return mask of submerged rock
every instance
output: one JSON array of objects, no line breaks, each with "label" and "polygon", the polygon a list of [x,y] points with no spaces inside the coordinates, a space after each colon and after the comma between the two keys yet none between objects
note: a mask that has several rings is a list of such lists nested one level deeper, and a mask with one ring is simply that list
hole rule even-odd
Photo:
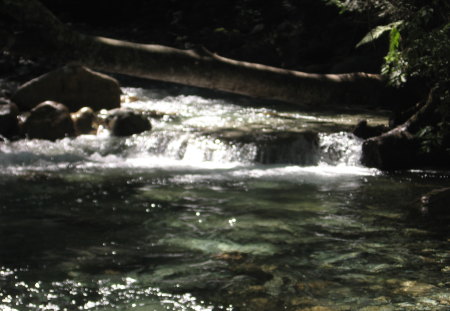
[{"label": "submerged rock", "polygon": [[427,193],[420,198],[420,212],[423,214],[433,216],[450,216],[450,187],[446,188],[436,189]]},{"label": "submerged rock", "polygon": [[137,112],[130,109],[118,108],[120,109],[114,109],[108,112],[106,119],[106,124],[112,135],[117,136],[129,136],[134,134],[138,134],[151,129],[151,124],[147,117]]},{"label": "submerged rock", "polygon": [[227,129],[229,128],[207,133],[207,134],[225,142],[236,144],[255,144],[257,149],[255,159],[255,161],[264,164],[289,164],[316,165],[319,160],[319,138],[318,133],[311,131],[266,131],[259,129],[249,129],[245,128],[237,129]]},{"label": "submerged rock", "polygon": [[18,116],[19,112],[18,107],[14,103],[9,100],[4,98],[0,98],[0,136],[10,139],[19,134]]},{"label": "submerged rock", "polygon": [[51,101],[46,101],[33,108],[28,116],[25,120],[23,126],[23,131],[27,138],[34,139],[44,139],[54,141],[66,137],[75,135],[74,125],[67,107],[63,104]]},{"label": "submerged rock", "polygon": [[74,123],[75,129],[77,135],[88,134],[94,134],[98,125],[97,121],[97,117],[94,111],[89,107],[83,107],[75,113],[72,113],[71,116]]},{"label": "submerged rock", "polygon": [[97,111],[101,109],[111,109],[120,107],[120,98],[121,92],[119,84],[116,80],[106,75],[92,71],[85,67],[78,65],[68,65],[66,66],[41,76],[30,81],[21,86],[14,95],[13,99],[22,111],[27,111],[31,109],[41,102],[49,100],[63,103],[68,107],[70,111],[76,111],[83,107],[88,106]]}]

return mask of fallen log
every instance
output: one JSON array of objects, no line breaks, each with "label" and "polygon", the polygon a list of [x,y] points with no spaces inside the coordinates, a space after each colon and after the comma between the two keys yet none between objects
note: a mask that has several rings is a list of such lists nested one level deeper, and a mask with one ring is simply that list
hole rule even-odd
[{"label": "fallen log", "polygon": [[[23,39],[18,38],[3,40],[9,43],[7,49],[30,53],[46,46],[50,50],[53,59],[58,58],[62,63],[73,62],[98,70],[175,83],[217,90],[266,99],[282,101],[299,105],[341,105],[378,105],[385,100],[386,88],[384,81],[380,75],[362,73],[340,74],[313,74],[284,69],[225,58],[201,48],[193,50],[182,50],[160,45],[141,44],[107,38],[84,35],[73,30],[64,24],[37,0],[0,0],[0,9],[21,24],[37,32]],[[28,47],[34,42],[33,48]]]}]

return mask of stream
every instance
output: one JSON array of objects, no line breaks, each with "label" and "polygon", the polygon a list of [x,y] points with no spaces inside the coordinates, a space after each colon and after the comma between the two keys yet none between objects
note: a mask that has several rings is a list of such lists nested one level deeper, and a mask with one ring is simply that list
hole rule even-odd
[{"label": "stream", "polygon": [[414,201],[429,190],[450,185],[450,172],[417,170],[385,173],[359,165],[362,141],[348,132],[359,119],[366,118],[374,125],[386,122],[385,114],[365,111],[352,112],[324,110],[303,112],[288,106],[232,96],[211,94],[176,86],[167,88],[124,87],[123,106],[141,111],[151,117],[152,131],[125,138],[111,137],[107,131],[54,142],[33,140],[0,143],[0,311],[45,310],[130,310],[141,311],[178,310],[213,311],[217,310],[368,311],[448,311],[450,304],[450,233],[448,220],[428,218],[413,212]]}]

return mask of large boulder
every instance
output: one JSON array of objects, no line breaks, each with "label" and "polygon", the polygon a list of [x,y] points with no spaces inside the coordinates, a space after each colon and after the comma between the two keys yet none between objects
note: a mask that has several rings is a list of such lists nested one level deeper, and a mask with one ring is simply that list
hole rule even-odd
[{"label": "large boulder", "polygon": [[137,112],[130,109],[120,108],[118,109],[114,109],[108,112],[106,119],[106,124],[112,135],[117,136],[129,136],[134,134],[138,134],[151,129],[151,124],[147,117]]},{"label": "large boulder", "polygon": [[43,75],[28,82],[21,86],[16,92],[13,97],[13,101],[17,104],[22,111],[26,111],[30,110],[40,103],[49,100],[63,103],[68,107],[70,111],[74,112],[87,105],[96,111],[103,109],[111,109],[120,107],[120,102],[121,90],[117,81],[109,76],[93,71],[85,67],[78,65],[68,65],[61,68]]},{"label": "large boulder", "polygon": [[60,103],[50,101],[46,101],[33,108],[23,124],[23,131],[27,138],[34,139],[44,139],[53,141],[67,137],[74,136],[75,132],[74,125],[69,111],[67,107]]},{"label": "large boulder", "polygon": [[19,134],[18,117],[19,111],[17,105],[10,101],[4,98],[0,98],[0,136],[10,139]]}]

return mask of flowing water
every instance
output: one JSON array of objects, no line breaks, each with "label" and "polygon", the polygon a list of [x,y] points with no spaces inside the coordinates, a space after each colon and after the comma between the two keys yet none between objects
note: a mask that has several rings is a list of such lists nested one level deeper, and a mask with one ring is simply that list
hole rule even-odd
[{"label": "flowing water", "polygon": [[262,105],[248,99],[202,96],[177,90],[126,88],[124,106],[139,110],[151,117],[154,130],[127,138],[111,138],[107,131],[53,142],[31,140],[0,144],[0,311],[31,310],[272,310],[316,311],[347,310],[381,311],[392,310],[450,310],[450,234],[447,220],[437,220],[414,213],[415,200],[427,191],[450,184],[447,172],[413,171],[388,174],[359,166],[361,141],[348,133],[348,128],[363,116],[376,124],[385,121],[383,116],[320,111],[304,113],[280,106]]}]

